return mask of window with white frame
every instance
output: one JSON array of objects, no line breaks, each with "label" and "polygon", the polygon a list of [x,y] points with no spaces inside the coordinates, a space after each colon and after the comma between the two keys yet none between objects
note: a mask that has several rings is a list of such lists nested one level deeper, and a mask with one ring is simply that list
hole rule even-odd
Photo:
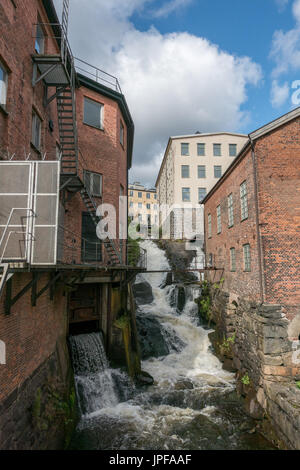
[{"label": "window with white frame", "polygon": [[129,204],[129,207],[132,208],[133,207],[133,203],[132,200]]},{"label": "window with white frame", "polygon": [[228,226],[231,227],[234,225],[234,219],[233,202],[233,194],[231,193],[228,197]]},{"label": "window with white frame", "polygon": [[8,73],[6,69],[0,60],[0,105],[5,108],[6,107],[7,95],[8,75]]},{"label": "window with white frame", "polygon": [[41,137],[42,121],[35,111],[33,109],[32,114],[32,143],[36,149],[40,150],[41,146]]},{"label": "window with white frame", "polygon": [[221,178],[222,174],[222,166],[216,165],[214,167],[214,177],[217,178]]},{"label": "window with white frame", "polygon": [[182,165],[181,168],[181,177],[184,178],[189,178],[190,176],[190,172],[189,165]]},{"label": "window with white frame", "polygon": [[211,214],[208,214],[208,238],[211,238],[212,236],[212,218]]},{"label": "window with white frame", "polygon": [[230,271],[235,272],[236,270],[236,252],[235,248],[231,248],[230,251]]},{"label": "window with white frame", "polygon": [[234,157],[237,155],[237,144],[229,144],[229,156]]},{"label": "window with white frame", "polygon": [[41,25],[41,24],[38,23],[36,26],[36,31],[35,46],[35,50],[37,54],[43,54],[45,51],[45,37],[43,29]]},{"label": "window with white frame", "polygon": [[142,198],[142,192],[138,192],[138,197],[141,198]]},{"label": "window with white frame", "polygon": [[184,156],[189,155],[189,143],[181,143],[181,155]]},{"label": "window with white frame", "polygon": [[200,204],[205,197],[207,193],[207,192],[206,188],[198,188],[198,201]]},{"label": "window with white frame", "polygon": [[200,156],[205,156],[205,143],[198,143],[197,146],[197,155]]},{"label": "window with white frame", "polygon": [[182,201],[185,202],[189,202],[190,200],[190,188],[182,188]]},{"label": "window with white frame", "polygon": [[103,129],[103,105],[100,103],[85,97],[84,100],[84,124],[86,124],[99,129]]},{"label": "window with white frame", "polygon": [[138,203],[138,208],[141,209],[142,209],[142,203]]},{"label": "window with white frame", "polygon": [[240,193],[241,213],[241,220],[244,220],[248,218],[248,202],[247,187],[247,183],[245,180],[240,186]]},{"label": "window with white frame", "polygon": [[219,206],[221,205],[217,206],[217,233],[220,234],[222,229],[221,216],[221,206]]},{"label": "window with white frame", "polygon": [[149,210],[151,209],[151,204],[147,203],[146,206],[148,211]]},{"label": "window with white frame", "polygon": [[202,179],[206,178],[206,166],[204,165],[198,165],[198,178]]},{"label": "window with white frame", "polygon": [[151,199],[151,197],[150,193],[146,193],[146,197],[147,199]]},{"label": "window with white frame", "polygon": [[84,182],[87,189],[89,193],[93,196],[98,197],[102,197],[102,184],[103,178],[101,174],[88,171],[84,171]]},{"label": "window with white frame", "polygon": [[249,272],[251,271],[251,258],[250,245],[248,244],[244,244],[246,245],[243,245],[244,264],[244,271]]},{"label": "window with white frame", "polygon": [[221,144],[219,143],[214,143],[213,146],[213,155],[216,156],[221,156]]},{"label": "window with white frame", "polygon": [[129,194],[131,198],[132,196],[133,198],[133,191],[131,190]]}]

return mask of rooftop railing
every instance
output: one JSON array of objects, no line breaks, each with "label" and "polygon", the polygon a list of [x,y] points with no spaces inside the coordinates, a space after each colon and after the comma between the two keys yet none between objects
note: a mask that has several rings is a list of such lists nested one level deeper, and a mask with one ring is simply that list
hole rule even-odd
[{"label": "rooftop railing", "polygon": [[87,62],[75,57],[74,60],[75,68],[77,73],[84,75],[93,80],[103,85],[113,89],[122,95],[122,91],[118,79],[114,76],[104,71],[99,68],[92,65]]}]

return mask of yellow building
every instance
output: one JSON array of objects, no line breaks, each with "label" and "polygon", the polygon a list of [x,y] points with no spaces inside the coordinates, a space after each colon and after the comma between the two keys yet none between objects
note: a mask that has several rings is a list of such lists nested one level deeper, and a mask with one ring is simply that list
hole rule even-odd
[{"label": "yellow building", "polygon": [[137,219],[141,224],[150,226],[151,225],[158,225],[159,220],[158,215],[159,212],[157,198],[156,189],[148,189],[138,182],[132,183],[134,184],[129,184],[128,191],[128,214],[131,219]]}]

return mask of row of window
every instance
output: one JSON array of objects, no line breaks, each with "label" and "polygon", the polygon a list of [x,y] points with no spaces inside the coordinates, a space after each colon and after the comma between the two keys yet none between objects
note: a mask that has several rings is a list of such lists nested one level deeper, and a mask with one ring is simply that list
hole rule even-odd
[{"label": "row of window", "polygon": [[[247,183],[245,180],[240,186],[240,199],[241,221],[242,221],[248,218],[248,202]],[[228,222],[228,227],[230,228],[234,226],[234,213],[233,194],[231,193],[227,198]],[[222,222],[221,209],[221,205],[218,205],[216,210],[217,222],[217,232],[219,235],[222,231]],[[212,234],[212,215],[208,213],[208,237],[211,238]]]},{"label": "row of window", "polygon": [[[137,217],[139,222],[142,223],[145,221],[150,227],[151,224],[151,215],[147,214],[144,219],[142,214],[138,214]],[[156,214],[154,217],[154,223],[157,224],[158,222],[158,217]],[[134,216],[133,215],[129,215],[129,217],[131,221],[134,220]]]},{"label": "row of window", "polygon": [[[182,189],[182,202],[190,202],[191,198],[191,193],[190,188],[184,187]],[[202,188],[198,188],[198,200],[200,204],[207,194],[207,189],[204,187],[200,187]]]},{"label": "row of window", "polygon": [[[222,144],[218,143],[214,143],[213,146],[213,156],[218,157],[222,156]],[[190,144],[188,143],[181,143],[181,155],[184,156],[189,156],[190,154]],[[197,146],[197,155],[200,156],[206,156],[206,144],[204,143],[198,143]],[[237,154],[237,144],[228,144],[228,155],[231,157],[235,157]]]},{"label": "row of window", "polygon": [[[129,195],[131,197],[135,196],[134,195],[134,191],[130,190]],[[150,193],[146,193],[146,197],[147,199],[151,199],[151,195]],[[142,192],[138,192],[138,197],[141,198],[143,197],[143,193]],[[154,199],[157,199],[157,194],[154,194]]]},{"label": "row of window", "polygon": [[[204,165],[198,165],[197,167],[198,179],[202,179],[206,178],[206,166]],[[188,165],[181,165],[181,177],[184,178],[190,178],[190,166]],[[214,177],[217,178],[221,178],[222,174],[222,166],[220,165],[214,165]]]},{"label": "row of window", "polygon": [[[152,204],[148,203],[146,205],[147,210],[150,210],[151,209],[151,205]],[[138,208],[141,209],[143,208],[143,203],[138,203]],[[129,205],[130,208],[133,208],[134,207],[134,203],[132,202],[130,202]],[[157,210],[157,204],[154,204],[153,206],[154,210]]]}]

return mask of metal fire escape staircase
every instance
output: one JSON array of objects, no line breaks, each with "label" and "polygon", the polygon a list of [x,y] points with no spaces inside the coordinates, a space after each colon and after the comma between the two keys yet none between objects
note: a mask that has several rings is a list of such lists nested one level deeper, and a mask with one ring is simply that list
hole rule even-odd
[{"label": "metal fire escape staircase", "polygon": [[[64,0],[62,20],[62,25],[51,25],[58,34],[57,38],[60,43],[60,55],[51,55],[35,54],[33,57],[34,69],[33,86],[37,85],[42,79],[46,85],[45,104],[47,105],[56,98],[57,102],[58,121],[61,150],[61,190],[66,190],[72,193],[79,191],[87,210],[96,226],[100,219],[96,216],[97,206],[84,182],[84,178],[79,175],[79,152],[77,132],[76,107],[76,74],[73,56],[67,38],[69,4],[69,0]],[[110,238],[108,233],[108,236],[103,242],[110,264],[117,265],[122,264],[122,257],[120,252]],[[48,88],[53,87],[57,90],[51,97],[48,97]]]}]

